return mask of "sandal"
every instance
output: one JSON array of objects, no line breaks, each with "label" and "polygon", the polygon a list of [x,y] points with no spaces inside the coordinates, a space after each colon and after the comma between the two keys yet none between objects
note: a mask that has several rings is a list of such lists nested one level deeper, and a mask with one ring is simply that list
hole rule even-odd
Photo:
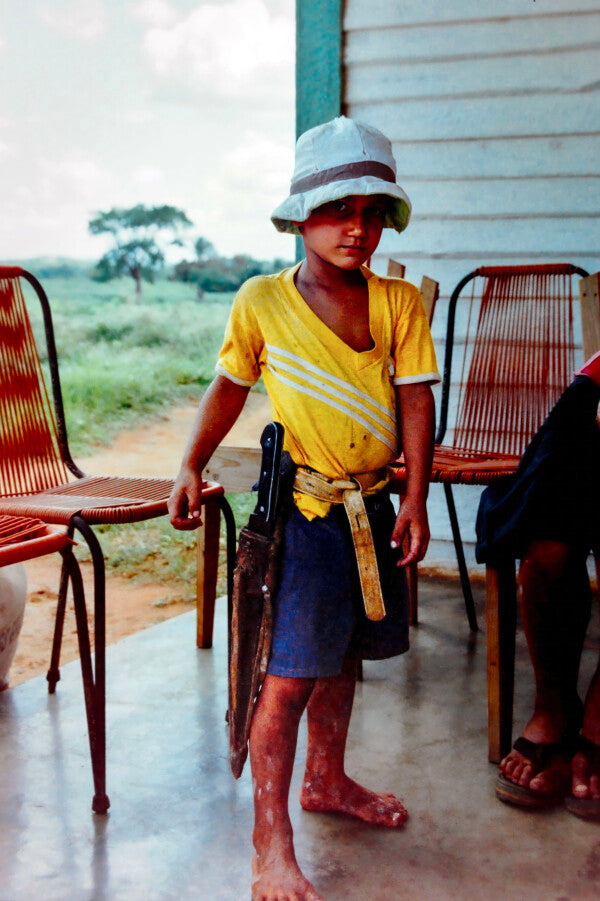
[{"label": "sandal", "polygon": [[[555,791],[546,793],[516,784],[500,772],[497,778],[495,788],[496,795],[502,802],[520,807],[524,809],[545,809],[562,804],[570,789],[570,772],[565,768],[564,779],[560,779]],[[563,758],[565,763],[571,759],[573,752],[573,743],[569,741],[546,743],[536,743],[520,736],[514,743],[512,748],[532,763],[534,770],[532,777],[547,769],[552,760],[558,757]]]},{"label": "sandal", "polygon": [[[565,807],[571,813],[580,818],[593,821],[600,821],[600,799],[596,798],[584,798],[576,797],[571,793],[566,796],[565,801]],[[600,746],[580,734],[574,753],[582,753],[587,756],[591,764],[600,769]]]}]

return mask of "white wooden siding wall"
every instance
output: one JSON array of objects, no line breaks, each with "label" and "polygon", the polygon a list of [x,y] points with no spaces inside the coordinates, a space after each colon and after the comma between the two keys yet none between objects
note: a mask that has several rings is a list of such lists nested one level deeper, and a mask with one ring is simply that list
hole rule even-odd
[{"label": "white wooden siding wall", "polygon": [[[569,261],[595,272],[600,266],[600,0],[498,0],[492,5],[473,0],[401,2],[397,0],[347,0],[344,12],[344,112],[381,129],[393,140],[399,179],[414,204],[410,228],[402,235],[386,230],[372,268],[384,273],[390,254],[407,265],[406,277],[418,284],[423,273],[439,281],[441,297],[434,320],[434,337],[441,367],[443,358],[443,336],[447,299],[458,279],[479,265],[526,262]],[[476,492],[468,489],[458,492],[457,502],[466,538],[471,538]],[[450,538],[440,493],[432,491],[432,532],[437,539]]]}]

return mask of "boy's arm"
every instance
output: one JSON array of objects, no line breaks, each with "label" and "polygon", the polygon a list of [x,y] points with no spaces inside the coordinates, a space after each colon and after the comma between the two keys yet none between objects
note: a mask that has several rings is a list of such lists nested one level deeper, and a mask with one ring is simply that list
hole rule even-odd
[{"label": "boy's arm", "polygon": [[392,536],[392,546],[400,547],[404,537],[408,535],[410,542],[407,554],[399,562],[400,566],[421,560],[425,556],[430,536],[426,506],[432,462],[435,430],[435,406],[431,387],[425,383],[396,386],[396,398],[400,421],[400,438],[407,470],[407,484],[406,495],[402,501]]},{"label": "boy's arm", "polygon": [[200,403],[189,440],[183,456],[181,467],[168,502],[168,507],[171,524],[177,529],[186,530],[197,528],[201,523],[200,513],[201,505],[201,478],[203,470],[213,453],[226,435],[240,414],[249,391],[248,387],[238,385],[223,375],[217,375],[207,390]]}]

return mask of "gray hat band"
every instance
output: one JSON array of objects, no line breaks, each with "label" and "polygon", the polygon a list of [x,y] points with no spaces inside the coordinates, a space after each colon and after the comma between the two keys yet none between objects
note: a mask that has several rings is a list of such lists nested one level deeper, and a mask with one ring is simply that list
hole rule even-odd
[{"label": "gray hat band", "polygon": [[290,195],[300,194],[328,184],[332,182],[352,179],[371,175],[387,182],[396,183],[396,177],[392,168],[381,162],[371,160],[351,163],[323,170],[300,179],[292,184],[290,190]]}]

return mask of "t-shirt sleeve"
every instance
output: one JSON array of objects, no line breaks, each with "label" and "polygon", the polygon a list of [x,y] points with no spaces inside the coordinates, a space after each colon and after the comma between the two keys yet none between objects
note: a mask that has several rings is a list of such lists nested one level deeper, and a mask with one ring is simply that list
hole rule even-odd
[{"label": "t-shirt sleeve", "polygon": [[216,371],[240,385],[252,386],[259,380],[261,373],[261,354],[264,349],[264,340],[257,319],[253,302],[254,294],[250,284],[246,283],[240,289],[234,300],[225,332],[223,344],[216,365]]},{"label": "t-shirt sleeve", "polygon": [[392,309],[394,313],[393,336],[393,357],[394,369],[393,384],[398,385],[427,382],[434,383],[441,381],[438,369],[435,351],[427,317],[417,288],[407,282],[395,289],[395,296],[392,302]]}]

